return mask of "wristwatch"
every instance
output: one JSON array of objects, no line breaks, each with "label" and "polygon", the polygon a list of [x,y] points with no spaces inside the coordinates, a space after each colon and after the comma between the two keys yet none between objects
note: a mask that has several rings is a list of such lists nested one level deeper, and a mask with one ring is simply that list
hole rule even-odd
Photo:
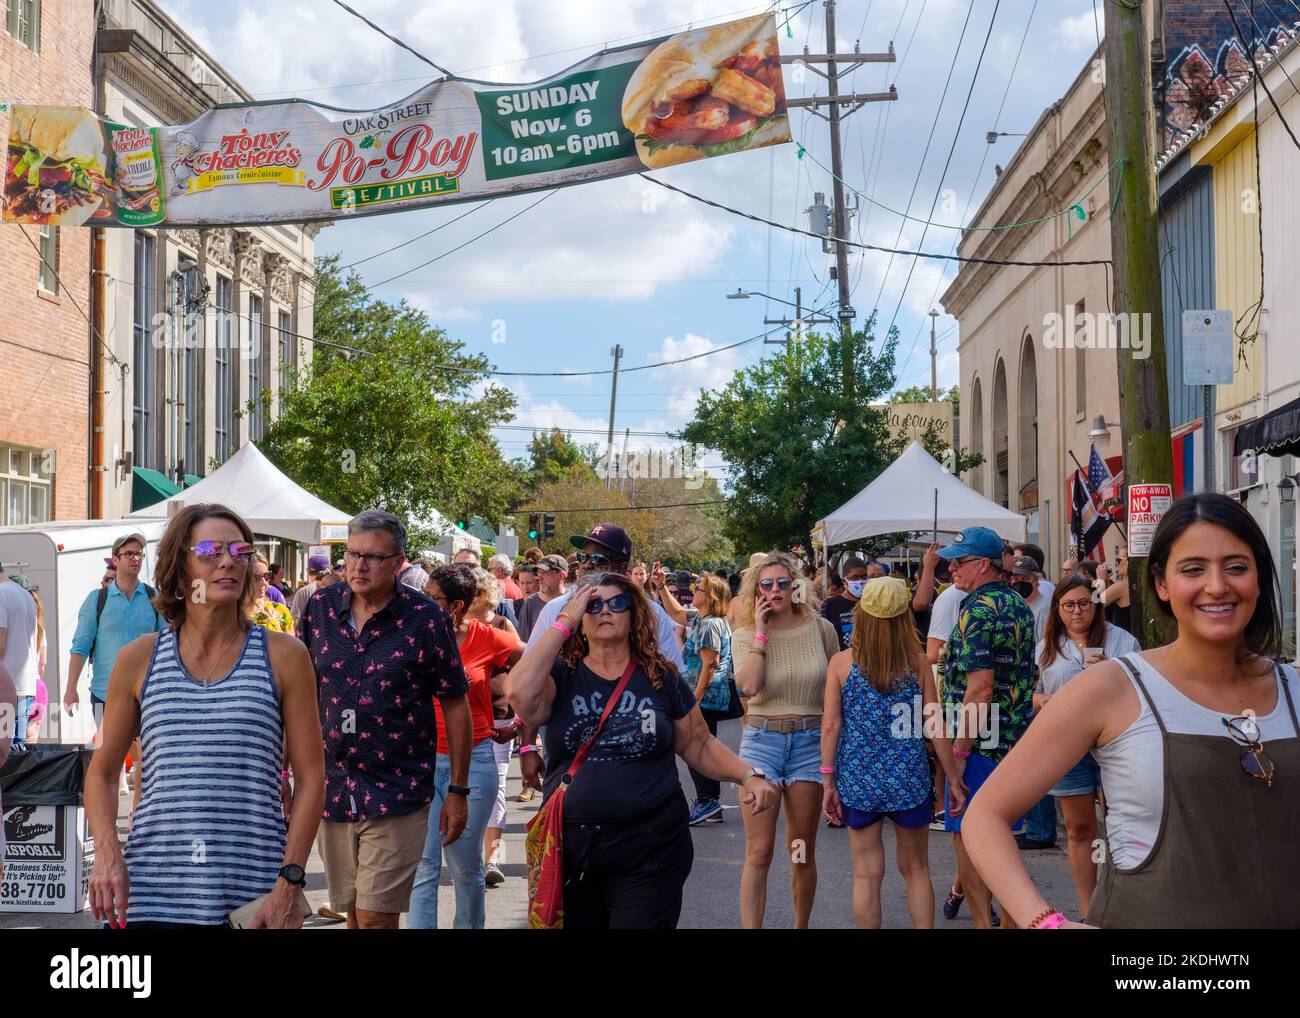
[{"label": "wristwatch", "polygon": [[306,876],[303,867],[293,864],[289,864],[282,867],[279,871],[278,875],[284,878],[287,882],[300,888],[305,887],[306,881]]},{"label": "wristwatch", "polygon": [[459,794],[468,798],[472,792],[471,788],[464,786],[448,785],[448,794]]},{"label": "wristwatch", "polygon": [[738,786],[742,786],[752,777],[756,776],[766,780],[767,776],[763,770],[752,766],[741,779],[737,783]]}]

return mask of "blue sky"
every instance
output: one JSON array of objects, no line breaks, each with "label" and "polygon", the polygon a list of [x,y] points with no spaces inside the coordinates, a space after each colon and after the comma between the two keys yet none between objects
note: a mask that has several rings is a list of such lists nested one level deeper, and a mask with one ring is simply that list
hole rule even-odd
[{"label": "blue sky", "polygon": [[[740,287],[792,301],[799,285],[806,305],[829,306],[835,292],[819,242],[762,226],[667,193],[634,176],[571,187],[461,252],[377,290],[385,299],[405,298],[501,370],[556,371],[610,368],[612,345],[623,345],[625,368],[697,354],[756,335],[791,309],[761,300],[727,301],[723,295]],[[862,65],[841,89],[876,93],[896,83],[899,101],[866,105],[844,122],[845,180],[886,207],[909,211],[927,219],[997,0],[844,0],[836,6],[839,48],[882,52],[893,39],[898,62]],[[609,43],[630,41],[762,12],[766,5],[740,6],[740,0],[566,0],[554,3],[349,0],[349,4],[451,71],[484,80],[531,81],[555,72]],[[431,68],[325,0],[229,0],[219,5],[191,0],[157,2],[258,99],[297,96],[339,106],[369,108],[400,98],[435,75]],[[984,140],[989,130],[1025,133],[1071,83],[1095,46],[1094,0],[1002,0],[949,167],[934,222],[956,226],[972,216],[1021,139]],[[794,109],[791,128],[813,158],[800,160],[793,144],[658,171],[668,183],[783,223],[805,227],[813,191],[830,192],[828,132],[823,120]],[[948,263],[913,259],[856,252],[851,260],[852,302],[861,320],[878,305],[882,327],[894,319],[900,331],[900,387],[929,383],[928,313],[953,273]],[[777,349],[757,342],[675,367],[621,375],[615,431],[632,428],[632,448],[670,444],[662,434],[688,422],[700,390],[722,387],[734,371]],[[608,422],[609,377],[502,379],[519,397],[516,426],[564,426],[584,442],[601,442]],[[318,235],[317,251],[356,261],[466,212],[461,206],[341,222]],[[526,194],[500,200],[453,226],[358,268],[367,281],[380,281],[468,240],[537,200]],[[959,232],[910,222],[864,201],[854,224],[855,239],[891,246],[949,252]],[[824,9],[818,1],[800,10],[779,34],[783,53],[825,52]],[[958,380],[955,319],[938,318],[940,387]],[[787,65],[786,90],[790,97],[824,93],[823,80],[809,72],[801,84]],[[508,458],[524,454],[528,431],[503,429],[498,436]],[[722,460],[709,453],[700,464],[719,475]],[[953,79],[940,111],[940,98],[950,67]],[[924,164],[921,157],[933,125],[933,141]]]}]

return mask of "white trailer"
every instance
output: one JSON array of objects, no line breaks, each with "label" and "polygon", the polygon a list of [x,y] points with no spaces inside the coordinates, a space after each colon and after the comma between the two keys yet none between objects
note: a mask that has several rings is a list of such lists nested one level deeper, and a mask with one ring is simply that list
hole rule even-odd
[{"label": "white trailer", "polygon": [[81,705],[74,718],[67,718],[60,706],[68,671],[71,642],[75,631],[78,611],[88,593],[100,585],[115,538],[137,532],[148,540],[140,576],[142,581],[152,583],[157,546],[168,521],[115,519],[51,522],[0,528],[0,561],[8,574],[21,573],[30,579],[44,606],[44,624],[48,651],[44,679],[49,695],[48,722],[43,726],[41,741],[71,743],[88,741],[95,732],[90,707],[90,665],[82,671],[79,686]]}]

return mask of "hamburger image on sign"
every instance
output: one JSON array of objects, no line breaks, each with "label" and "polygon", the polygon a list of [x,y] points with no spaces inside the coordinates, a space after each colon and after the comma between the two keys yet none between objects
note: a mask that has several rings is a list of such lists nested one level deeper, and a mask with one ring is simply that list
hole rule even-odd
[{"label": "hamburger image on sign", "polygon": [[634,72],[624,93],[622,112],[624,124],[636,137],[638,155],[645,166],[654,168],[791,141],[774,19],[766,15],[673,36],[654,49]]},{"label": "hamburger image on sign", "polygon": [[82,224],[99,210],[111,188],[106,179],[104,140],[99,122],[90,111],[75,107],[41,107],[17,105],[13,110],[8,145],[4,185],[4,219],[41,225],[77,226]]}]

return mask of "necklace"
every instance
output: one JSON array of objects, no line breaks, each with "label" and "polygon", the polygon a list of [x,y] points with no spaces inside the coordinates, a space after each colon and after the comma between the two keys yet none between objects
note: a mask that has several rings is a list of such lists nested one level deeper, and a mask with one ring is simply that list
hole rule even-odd
[{"label": "necklace", "polygon": [[[241,635],[241,629],[237,627],[235,633],[223,648],[217,657],[216,662],[218,666],[235,641],[235,639]],[[200,679],[204,687],[208,688],[212,678],[215,673],[215,669],[206,676]],[[196,663],[198,659],[197,649],[195,643],[191,635],[190,643],[195,652]]]}]

